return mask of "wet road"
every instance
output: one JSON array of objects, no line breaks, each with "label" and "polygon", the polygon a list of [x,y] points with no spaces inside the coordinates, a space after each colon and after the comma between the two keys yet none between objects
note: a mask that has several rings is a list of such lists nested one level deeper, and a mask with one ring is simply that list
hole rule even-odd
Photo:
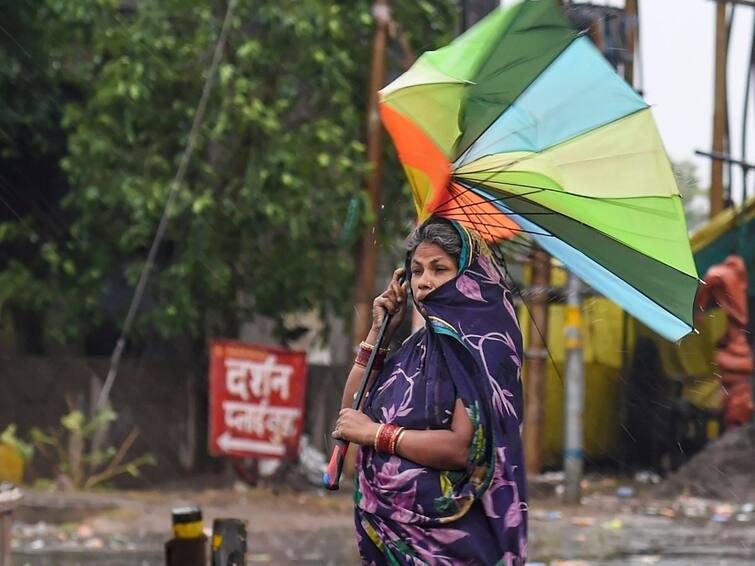
[{"label": "wet road", "polygon": [[[722,504],[694,499],[663,503],[605,496],[586,500],[582,506],[574,508],[559,506],[551,499],[532,501],[529,544],[531,566],[752,566],[755,562],[755,504]],[[187,503],[186,494],[116,494],[53,496],[56,504],[99,505],[75,520],[61,516],[57,524],[17,521],[13,531],[14,565],[22,566],[163,566],[163,544],[169,533],[170,508]],[[341,565],[358,564],[352,520],[352,504],[348,496],[328,497],[318,494],[275,495],[261,490],[238,493],[232,490],[210,490],[191,496],[204,509],[206,526],[215,517],[239,517],[247,521],[249,546],[248,565],[265,564],[287,566],[296,564]],[[31,493],[26,504],[35,514],[26,517],[50,516],[50,501]]]},{"label": "wet road", "polygon": [[[530,566],[687,566],[693,565],[700,566],[752,566],[754,559],[720,558],[702,557],[698,556],[662,557],[654,555],[638,555],[609,560],[591,561],[574,560],[568,561],[562,560],[547,562],[530,561]],[[39,556],[15,555],[16,564],[20,566],[164,566],[162,556],[144,555],[128,558],[67,557],[52,555],[44,557]],[[248,565],[252,566],[256,564],[308,564],[337,565],[358,564],[357,560],[347,561],[309,560],[287,561],[281,562],[275,561],[266,556],[261,558],[252,554],[248,559]]]}]

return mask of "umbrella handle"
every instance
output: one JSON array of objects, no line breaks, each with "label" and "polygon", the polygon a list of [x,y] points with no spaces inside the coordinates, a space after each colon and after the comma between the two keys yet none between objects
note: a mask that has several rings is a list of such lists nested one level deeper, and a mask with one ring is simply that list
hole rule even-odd
[{"label": "umbrella handle", "polygon": [[337,440],[332,452],[330,460],[327,466],[326,470],[323,474],[323,486],[329,490],[334,491],[339,489],[340,478],[343,468],[346,453],[348,449],[349,443],[342,440]]},{"label": "umbrella handle", "polygon": [[[327,468],[323,475],[323,486],[329,490],[334,491],[339,489],[340,477],[342,473],[345,456],[349,443],[343,440],[338,440],[333,449]],[[377,337],[375,344],[368,360],[360,386],[354,398],[352,408],[358,411],[364,396],[368,380],[373,368],[377,356],[381,348],[385,333],[392,316],[386,312]],[[403,284],[403,277],[398,282]]]}]

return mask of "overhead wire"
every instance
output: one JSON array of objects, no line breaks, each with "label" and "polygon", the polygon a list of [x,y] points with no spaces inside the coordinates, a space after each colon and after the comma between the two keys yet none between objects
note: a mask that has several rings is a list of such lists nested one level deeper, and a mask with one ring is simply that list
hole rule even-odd
[{"label": "overhead wire", "polygon": [[203,89],[188,136],[187,142],[169,192],[167,200],[148,254],[147,259],[143,267],[120,334],[111,357],[107,377],[98,397],[95,407],[95,412],[104,408],[117,375],[118,368],[131,328],[145,291],[147,282],[152,271],[160,244],[167,229],[169,214],[188,167],[189,161],[195,146],[199,128],[202,123],[217,69],[220,63],[228,33],[230,29],[230,22],[238,0],[230,0],[228,4],[219,36],[214,48],[213,57],[208,69]]}]

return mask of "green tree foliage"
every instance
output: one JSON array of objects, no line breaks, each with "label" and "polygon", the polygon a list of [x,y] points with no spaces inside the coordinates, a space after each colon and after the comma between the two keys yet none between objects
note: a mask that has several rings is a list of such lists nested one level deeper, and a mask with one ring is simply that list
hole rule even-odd
[{"label": "green tree foliage", "polygon": [[[373,23],[368,0],[270,0],[238,3],[225,53],[190,167],[171,214],[169,228],[138,324],[143,336],[234,334],[239,320],[260,313],[280,320],[285,313],[315,308],[335,312],[348,303],[353,283],[353,248],[357,230],[347,230],[356,210],[364,210],[365,147],[364,121]],[[198,0],[45,0],[37,3],[3,2],[30,33],[44,32],[43,72],[3,69],[3,92],[10,88],[18,116],[12,139],[25,127],[41,135],[62,130],[66,136],[61,166],[70,187],[61,204],[67,230],[63,236],[42,238],[28,222],[11,221],[0,224],[0,241],[34,240],[36,270],[27,269],[28,263],[5,262],[0,278],[13,276],[19,291],[13,298],[55,314],[52,329],[66,336],[90,331],[105,321],[120,323],[160,217],[190,126],[225,10],[225,2]],[[454,31],[456,7],[453,0],[400,2],[394,14],[418,52],[446,43]],[[391,165],[384,176],[387,198],[403,199],[402,209],[411,214],[410,199],[395,194],[406,189],[400,168]],[[62,119],[55,123],[46,105],[62,103]],[[3,60],[26,58],[21,51],[1,52]],[[45,141],[28,137],[27,142],[42,149]],[[387,226],[386,237],[394,237],[398,224]],[[5,109],[0,124],[6,130],[9,111]],[[392,75],[399,73],[395,58],[390,58]]]},{"label": "green tree foliage", "polygon": [[16,2],[12,0],[0,0],[0,11],[3,15],[0,45],[0,121],[0,250],[0,312],[3,326],[10,325],[9,306],[37,310],[44,306],[48,292],[45,282],[46,266],[40,251],[44,240],[64,236],[66,227],[57,205],[65,183],[56,163],[65,154],[66,136],[60,124],[64,106],[70,97],[64,66],[67,60],[56,47],[55,31],[63,26],[48,26],[47,22],[54,18],[46,2]]}]

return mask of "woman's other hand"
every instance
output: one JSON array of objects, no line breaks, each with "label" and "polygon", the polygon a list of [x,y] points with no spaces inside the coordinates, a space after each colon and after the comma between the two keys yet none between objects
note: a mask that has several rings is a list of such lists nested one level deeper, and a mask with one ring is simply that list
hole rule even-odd
[{"label": "woman's other hand", "polygon": [[335,438],[362,445],[372,445],[374,441],[379,425],[370,419],[367,415],[360,411],[349,408],[345,408],[340,411],[332,436]]},{"label": "woman's other hand", "polygon": [[373,315],[372,328],[370,334],[378,332],[383,322],[386,312],[392,316],[387,329],[384,342],[386,345],[401,323],[406,313],[407,295],[407,283],[399,283],[400,279],[405,275],[405,268],[399,268],[394,271],[392,279],[385,291],[374,299],[372,317]]}]

